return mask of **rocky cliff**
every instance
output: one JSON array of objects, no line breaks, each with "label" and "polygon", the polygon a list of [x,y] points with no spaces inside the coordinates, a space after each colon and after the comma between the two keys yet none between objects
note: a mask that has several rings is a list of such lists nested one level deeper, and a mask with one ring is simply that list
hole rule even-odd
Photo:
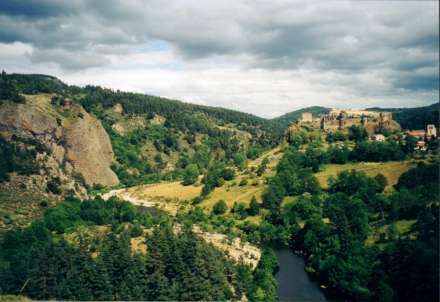
[{"label": "rocky cliff", "polygon": [[0,104],[0,135],[8,139],[16,137],[31,139],[35,139],[47,146],[50,151],[49,156],[55,159],[66,174],[74,176],[81,175],[87,185],[99,184],[109,186],[118,184],[119,180],[110,167],[114,160],[114,156],[109,137],[99,121],[93,116],[87,113],[80,105],[61,98],[52,99],[52,95],[26,96],[27,104],[18,104],[6,101]]}]

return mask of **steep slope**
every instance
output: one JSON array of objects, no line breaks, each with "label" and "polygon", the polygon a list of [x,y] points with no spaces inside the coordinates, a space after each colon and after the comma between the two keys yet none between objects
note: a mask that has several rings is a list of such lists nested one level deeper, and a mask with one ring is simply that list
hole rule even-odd
[{"label": "steep slope", "polygon": [[[254,158],[264,151],[276,145],[281,137],[282,129],[277,123],[249,114],[221,108],[196,105],[148,95],[122,92],[91,86],[80,88],[66,85],[57,79],[49,76],[39,75],[4,75],[18,92],[40,94],[44,91],[53,93],[72,100],[72,105],[83,107],[99,119],[109,136],[117,160],[112,167],[124,185],[156,182],[160,180],[175,180],[181,178],[186,167],[191,164],[196,164],[201,174],[215,161],[230,163],[234,162],[237,155],[242,158],[248,155]],[[82,159],[73,155],[75,162],[79,165]],[[72,132],[80,127],[73,126]],[[79,129],[84,133],[88,129]],[[69,138],[69,132],[65,133]]]},{"label": "steep slope", "polygon": [[60,99],[58,103],[51,101],[51,95],[27,96],[27,104],[18,104],[6,101],[0,104],[0,132],[2,136],[8,139],[20,138],[37,140],[46,146],[56,161],[69,173],[78,173],[82,175],[87,185],[101,184],[110,186],[118,183],[117,177],[110,168],[114,156],[108,136],[104,129],[98,120],[86,112],[82,107],[67,100]]}]

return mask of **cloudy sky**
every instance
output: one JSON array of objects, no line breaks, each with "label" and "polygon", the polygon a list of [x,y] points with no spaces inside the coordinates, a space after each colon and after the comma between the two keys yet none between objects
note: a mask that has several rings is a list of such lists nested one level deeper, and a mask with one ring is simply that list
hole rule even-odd
[{"label": "cloudy sky", "polygon": [[169,97],[200,104],[226,107],[256,114],[265,117],[272,117],[307,106],[316,105],[347,108],[420,106],[439,101],[439,5],[437,1],[281,1],[223,0],[219,1],[75,0],[0,0],[0,68],[9,72],[51,74],[70,84],[82,85],[95,84],[111,88]]}]

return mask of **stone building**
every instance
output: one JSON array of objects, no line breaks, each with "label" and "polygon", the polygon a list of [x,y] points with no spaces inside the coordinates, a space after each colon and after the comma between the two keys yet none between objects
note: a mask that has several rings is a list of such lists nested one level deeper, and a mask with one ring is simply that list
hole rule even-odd
[{"label": "stone building", "polygon": [[410,136],[414,137],[420,140],[421,141],[430,141],[433,137],[435,138],[437,137],[437,133],[435,125],[431,124],[428,124],[426,128],[426,130],[415,130],[407,131],[406,134]]},{"label": "stone building", "polygon": [[312,113],[308,112],[303,112],[301,115],[301,117],[300,122],[305,123],[312,123],[313,121],[313,117]]},{"label": "stone building", "polygon": [[379,132],[384,129],[393,130],[400,129],[400,126],[392,118],[392,112],[380,112],[356,110],[346,110],[332,109],[329,113],[318,118],[314,118],[312,114],[308,112],[303,113],[299,122],[301,124],[308,124],[325,131],[332,131],[345,129],[353,125],[363,125],[371,133]]},{"label": "stone building", "polygon": [[428,138],[435,137],[437,137],[437,134],[435,125],[431,124],[428,124],[427,127],[426,134]]},{"label": "stone building", "polygon": [[382,142],[386,140],[385,136],[382,134],[376,134],[374,135],[370,138],[374,141],[377,141]]}]

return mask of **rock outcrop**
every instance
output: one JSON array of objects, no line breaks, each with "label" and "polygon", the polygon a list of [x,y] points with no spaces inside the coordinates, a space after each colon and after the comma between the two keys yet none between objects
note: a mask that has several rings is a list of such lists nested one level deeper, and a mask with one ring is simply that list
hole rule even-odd
[{"label": "rock outcrop", "polygon": [[97,119],[85,111],[80,105],[68,102],[63,106],[50,104],[51,95],[40,95],[36,96],[28,96],[27,104],[17,104],[9,102],[0,103],[0,135],[7,138],[18,137],[32,139],[36,139],[45,145],[51,150],[50,154],[68,174],[74,175],[81,174],[88,185],[99,184],[109,186],[118,184],[119,180],[110,167],[114,159],[114,155],[109,138],[105,130]]},{"label": "rock outcrop", "polygon": [[114,160],[114,155],[108,135],[98,120],[90,115],[81,108],[84,117],[77,119],[72,123],[63,128],[63,133],[62,138],[65,151],[65,159],[72,164],[74,170],[82,174],[87,184],[100,184],[110,186],[120,183],[115,173],[111,170],[110,166]]}]

